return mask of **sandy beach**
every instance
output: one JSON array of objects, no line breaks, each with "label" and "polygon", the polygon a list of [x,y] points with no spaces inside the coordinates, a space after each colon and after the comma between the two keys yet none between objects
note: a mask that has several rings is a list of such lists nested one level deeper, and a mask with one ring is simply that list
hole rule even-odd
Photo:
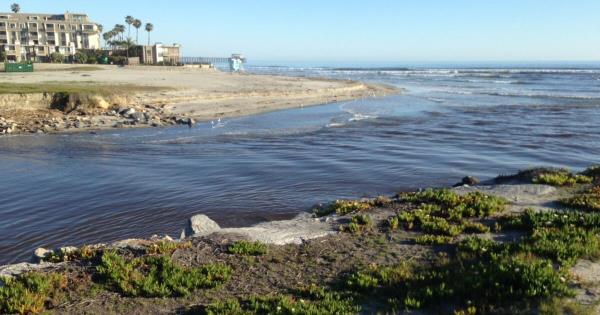
[{"label": "sandy beach", "polygon": [[0,73],[0,83],[2,90],[0,97],[0,132],[5,134],[30,132],[45,133],[126,127],[137,127],[160,126],[197,121],[247,115],[276,110],[330,103],[369,97],[379,97],[399,92],[391,87],[350,81],[265,75],[239,74],[226,73],[215,70],[177,67],[131,67],[36,64],[36,73]]}]

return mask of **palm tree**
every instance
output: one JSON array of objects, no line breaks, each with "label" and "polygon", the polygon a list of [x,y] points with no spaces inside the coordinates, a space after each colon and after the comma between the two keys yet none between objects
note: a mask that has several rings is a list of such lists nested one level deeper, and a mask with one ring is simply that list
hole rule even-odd
[{"label": "palm tree", "polygon": [[139,29],[142,25],[142,21],[138,19],[135,19],[133,23],[133,25],[136,29],[136,43],[140,42],[139,41]]},{"label": "palm tree", "polygon": [[128,26],[128,38],[130,38],[130,32],[131,26],[135,20],[135,18],[129,15],[125,17],[125,21]]},{"label": "palm tree", "polygon": [[125,31],[125,26],[120,24],[116,24],[114,30],[116,33],[120,35],[120,39],[123,40],[123,34]]},{"label": "palm tree", "polygon": [[145,29],[148,33],[148,46],[150,46],[150,33],[153,31],[154,27],[152,23],[148,23],[145,25]]},{"label": "palm tree", "polygon": [[107,46],[110,45],[110,41],[112,38],[112,34],[111,32],[107,32],[103,34],[103,38]]},{"label": "palm tree", "polygon": [[19,13],[21,9],[19,4],[15,3],[14,2],[11,6],[11,11],[15,13]]}]

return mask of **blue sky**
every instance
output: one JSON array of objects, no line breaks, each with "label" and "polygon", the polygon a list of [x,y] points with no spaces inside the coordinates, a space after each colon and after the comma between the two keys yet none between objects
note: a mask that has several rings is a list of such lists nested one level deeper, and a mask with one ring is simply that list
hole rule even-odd
[{"label": "blue sky", "polygon": [[[182,43],[185,56],[225,56],[235,52],[243,52],[252,60],[289,61],[387,62],[474,61],[600,61],[600,1],[596,0],[324,0],[273,0],[183,1],[113,0],[91,1],[55,0],[51,1],[21,0],[22,12],[58,13],[66,11],[88,13],[94,20],[108,28],[117,23],[123,23],[124,16],[131,15],[156,26],[151,39],[166,43]],[[11,1],[0,1],[7,7],[1,11],[8,11]],[[142,33],[139,40],[146,41],[146,34]]]}]

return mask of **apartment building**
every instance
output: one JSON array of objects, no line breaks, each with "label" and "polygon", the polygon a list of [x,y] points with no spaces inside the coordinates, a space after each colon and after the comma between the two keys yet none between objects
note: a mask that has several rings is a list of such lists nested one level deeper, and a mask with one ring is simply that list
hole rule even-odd
[{"label": "apartment building", "polygon": [[0,51],[3,51],[7,59],[11,61],[48,61],[51,54],[55,52],[68,56],[73,56],[78,49],[100,49],[100,31],[97,24],[89,20],[87,14],[68,13],[56,15],[52,14],[0,13]]}]

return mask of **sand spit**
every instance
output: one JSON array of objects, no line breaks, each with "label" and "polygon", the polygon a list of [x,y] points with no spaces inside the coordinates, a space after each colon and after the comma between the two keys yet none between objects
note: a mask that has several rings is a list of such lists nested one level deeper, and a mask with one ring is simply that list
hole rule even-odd
[{"label": "sand spit", "polygon": [[31,73],[0,73],[0,134],[31,133],[50,133],[132,127],[157,127],[176,124],[186,124],[197,121],[243,116],[276,110],[316,105],[370,97],[378,97],[398,93],[396,89],[386,86],[350,81],[265,75],[235,74],[220,72],[215,70],[161,67],[127,67],[107,66],[79,67],[72,65],[36,65],[37,72]]}]

